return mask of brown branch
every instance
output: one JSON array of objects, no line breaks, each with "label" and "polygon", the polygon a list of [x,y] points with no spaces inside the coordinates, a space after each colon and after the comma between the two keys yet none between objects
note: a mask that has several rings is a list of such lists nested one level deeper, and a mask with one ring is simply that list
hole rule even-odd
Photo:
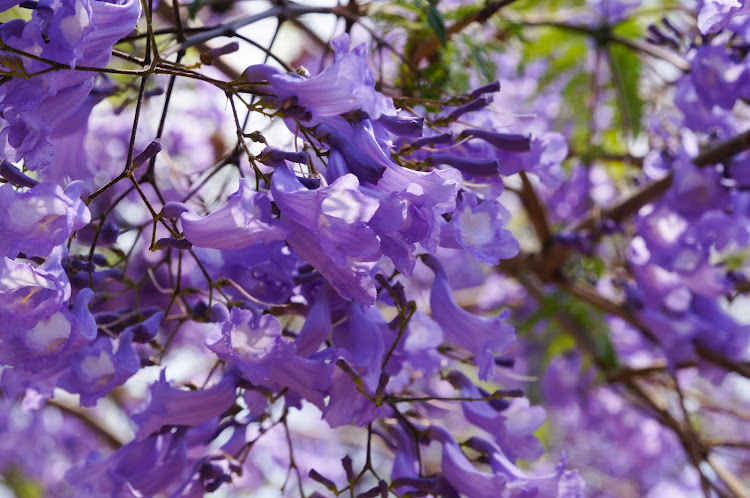
[{"label": "brown branch", "polygon": [[[670,172],[664,177],[642,187],[631,195],[607,208],[594,210],[586,217],[572,226],[565,228],[563,232],[575,232],[585,230],[591,232],[593,236],[598,236],[598,228],[603,220],[610,220],[619,223],[636,213],[643,207],[654,202],[663,196],[672,184],[674,173]],[[740,153],[750,149],[750,130],[748,130],[704,151],[694,158],[693,162],[698,168],[721,163],[728,160]],[[574,250],[554,244],[545,248],[539,259],[541,266],[537,272],[543,281],[551,281]]]},{"label": "brown branch", "polygon": [[170,55],[188,48],[222,36],[231,36],[240,28],[271,17],[284,18],[291,18],[307,14],[316,13],[336,13],[341,9],[337,7],[305,6],[287,2],[285,5],[272,7],[260,13],[244,16],[236,20],[199,33],[187,37],[183,42],[172,46],[162,52],[162,57],[166,58]]},{"label": "brown branch", "polygon": [[744,151],[750,149],[750,129],[725,141],[711,148],[706,150],[700,154],[693,160],[694,164],[700,167],[721,163]]},{"label": "brown branch", "polygon": [[724,482],[731,492],[734,497],[739,498],[750,498],[750,493],[744,483],[735,475],[718,462],[715,457],[709,456],[706,460],[719,478]]},{"label": "brown branch", "polygon": [[735,362],[727,358],[723,355],[704,346],[696,343],[694,347],[697,353],[704,359],[716,365],[724,368],[729,371],[736,373],[746,378],[750,379],[750,364],[746,363]]},{"label": "brown branch", "polygon": [[545,210],[536,192],[525,171],[520,171],[519,175],[522,181],[522,189],[520,193],[520,197],[536,233],[541,247],[543,248],[551,240],[551,233]]},{"label": "brown branch", "polygon": [[[575,317],[564,310],[557,309],[553,319],[573,338],[581,349],[589,356],[600,371],[604,373],[608,380],[614,379],[651,412],[653,417],[664,426],[672,430],[679,439],[691,462],[699,474],[704,491],[708,497],[712,488],[719,497],[730,497],[718,487],[716,483],[711,482],[701,469],[701,463],[708,460],[710,449],[690,427],[687,419],[682,423],[678,420],[640,385],[630,370],[613,370],[601,356],[592,337],[588,334],[585,327]],[[511,267],[511,271],[515,270],[513,275],[528,291],[536,300],[544,299],[544,288],[530,275],[526,275],[516,267]],[[743,491],[742,487],[734,488],[736,483],[731,474],[719,477],[736,496],[745,496],[736,492]],[[607,305],[608,308],[615,308],[615,305]],[[601,304],[603,300],[594,300]],[[591,294],[585,294],[590,298]]]}]

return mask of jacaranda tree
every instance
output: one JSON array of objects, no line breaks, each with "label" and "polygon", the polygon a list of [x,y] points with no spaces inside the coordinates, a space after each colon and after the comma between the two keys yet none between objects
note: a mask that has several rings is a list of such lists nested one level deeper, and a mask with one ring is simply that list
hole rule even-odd
[{"label": "jacaranda tree", "polygon": [[750,497],[750,360],[750,11],[741,0],[692,1],[424,0],[321,2],[210,0],[0,0],[0,496],[41,497],[355,496],[360,497]]}]

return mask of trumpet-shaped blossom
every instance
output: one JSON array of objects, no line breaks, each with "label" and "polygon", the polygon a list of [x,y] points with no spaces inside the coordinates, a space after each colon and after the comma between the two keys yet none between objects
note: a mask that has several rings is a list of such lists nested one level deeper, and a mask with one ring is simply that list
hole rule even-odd
[{"label": "trumpet-shaped blossom", "polygon": [[193,472],[195,460],[189,457],[185,431],[173,433],[157,434],[142,440],[134,440],[123,446],[107,458],[103,458],[98,452],[92,452],[83,464],[69,470],[64,476],[79,496],[123,496],[128,497],[155,496],[164,491],[175,492],[186,483]]},{"label": "trumpet-shaped blossom", "polygon": [[496,265],[500,260],[514,257],[519,251],[519,244],[510,232],[502,227],[508,223],[511,214],[499,202],[489,199],[479,202],[476,196],[465,192],[453,213],[451,221],[443,225],[441,232],[441,246],[456,249],[464,248],[469,250],[476,260],[489,265]]},{"label": "trumpet-shaped blossom", "polygon": [[322,250],[338,264],[343,264],[347,257],[363,258],[374,256],[379,250],[379,242],[374,231],[367,224],[373,216],[378,208],[377,200],[361,191],[357,179],[354,175],[345,175],[326,187],[308,191],[291,171],[285,167],[280,167],[273,173],[271,189],[276,203],[282,214],[282,219],[288,219],[312,232],[319,239]]},{"label": "trumpet-shaped blossom", "polygon": [[142,440],[166,426],[197,426],[217,417],[231,406],[237,398],[236,389],[238,376],[234,372],[230,372],[222,378],[220,382],[209,388],[196,391],[182,390],[171,387],[166,380],[166,371],[162,370],[159,380],[150,386],[150,401],[146,409],[133,415],[133,419],[139,426],[136,436],[136,440]]},{"label": "trumpet-shaped blossom", "polygon": [[377,184],[390,162],[376,141],[373,128],[368,119],[363,122],[357,123],[351,132],[351,136],[346,135],[327,123],[322,123],[315,128],[316,135],[330,147],[334,162],[326,171],[326,177],[329,182],[333,182],[337,178],[348,173],[354,174],[360,181],[372,184]]},{"label": "trumpet-shaped blossom", "polygon": [[42,265],[37,266],[31,263],[19,263],[4,257],[0,260],[0,320],[4,325],[2,333],[12,330],[27,330],[35,326],[41,319],[46,318],[60,310],[70,296],[71,290],[70,285],[61,265],[62,248],[58,247],[51,254]]},{"label": "trumpet-shaped blossom", "polygon": [[295,352],[294,344],[282,336],[281,324],[271,315],[264,315],[259,318],[255,317],[252,312],[233,308],[229,319],[223,322],[220,330],[213,331],[206,340],[208,347],[217,354],[220,359],[235,364],[239,369],[244,377],[254,384],[260,384],[268,380],[272,366],[279,366],[291,360]]},{"label": "trumpet-shaped blossom", "polygon": [[140,360],[132,345],[132,332],[128,331],[123,333],[118,339],[117,351],[113,352],[113,341],[107,337],[101,337],[72,355],[70,363],[70,369],[63,373],[58,381],[58,386],[71,393],[80,394],[81,404],[85,406],[92,406],[96,404],[97,400],[109,393],[113,388],[122,384],[140,369]]},{"label": "trumpet-shaped blossom", "polygon": [[[375,81],[365,61],[366,48],[363,44],[349,52],[349,34],[342,34],[331,40],[335,53],[335,61],[318,75],[306,77],[296,74],[284,74],[280,73],[266,75],[273,92],[281,99],[294,98],[298,105],[312,113],[313,121],[357,110],[361,110],[372,119],[378,119],[383,112],[395,112],[392,102],[383,95],[375,90]],[[250,78],[258,72],[254,70]]]},{"label": "trumpet-shaped blossom", "polygon": [[470,313],[458,306],[453,297],[445,272],[435,256],[427,255],[424,259],[425,264],[431,268],[435,274],[435,279],[430,296],[430,304],[433,316],[441,327],[448,341],[473,353],[475,361],[479,367],[479,379],[486,379],[490,376],[494,363],[495,356],[505,351],[515,340],[515,335],[513,327],[505,323],[508,317],[508,313],[502,313],[494,319],[483,318]]},{"label": "trumpet-shaped blossom", "polygon": [[64,304],[59,310],[40,320],[30,329],[11,329],[0,340],[0,364],[18,367],[34,373],[59,365],[63,357],[96,338],[96,324],[88,308],[94,296],[90,289],[82,289],[77,295],[71,312]]},{"label": "trumpet-shaped blossom", "polygon": [[66,242],[74,230],[81,228],[90,222],[90,211],[80,198],[88,194],[88,187],[82,182],[73,182],[65,190],[50,181],[36,185],[25,192],[17,192],[8,184],[0,186],[0,254],[14,259],[19,251],[28,257],[36,256],[44,257],[49,255],[53,248]]},{"label": "trumpet-shaped blossom", "polygon": [[252,190],[245,179],[240,179],[239,189],[230,196],[226,204],[207,216],[202,218],[185,205],[180,203],[168,203],[164,208],[164,215],[170,217],[180,217],[186,240],[196,246],[220,249],[241,249],[258,242],[269,243],[276,240],[281,240],[289,233],[271,218],[271,204],[266,194]]},{"label": "trumpet-shaped blossom", "polygon": [[[462,402],[462,409],[467,421],[484,430],[492,436],[508,458],[513,461],[519,458],[531,461],[537,460],[545,450],[533,434],[543,423],[545,419],[544,409],[538,406],[530,407],[528,401],[524,399],[514,399],[509,402],[502,400],[495,400],[476,402]],[[475,386],[465,375],[457,371],[453,371],[448,376],[448,380],[459,388],[463,397],[470,398],[478,398],[487,397],[488,393]]]},{"label": "trumpet-shaped blossom", "polygon": [[384,253],[391,258],[397,269],[411,276],[415,263],[416,243],[429,252],[436,252],[440,236],[440,228],[442,221],[442,215],[455,210],[457,193],[462,184],[461,175],[456,171],[443,171],[435,170],[428,173],[418,172],[396,167],[388,168],[374,190],[381,196],[380,208],[373,218],[371,225],[379,234]]},{"label": "trumpet-shaped blossom", "polygon": [[735,0],[703,0],[698,15],[698,26],[702,34],[707,34],[716,32],[727,26],[734,16],[745,15],[749,14],[748,7],[744,6],[745,1]]}]

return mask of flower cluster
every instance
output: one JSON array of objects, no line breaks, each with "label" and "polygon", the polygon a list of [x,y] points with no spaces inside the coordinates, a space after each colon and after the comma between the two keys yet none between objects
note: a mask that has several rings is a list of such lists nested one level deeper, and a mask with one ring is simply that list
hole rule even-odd
[{"label": "flower cluster", "polygon": [[[32,16],[2,25],[3,66],[11,78],[2,85],[3,161],[0,312],[5,325],[0,341],[0,385],[6,399],[23,399],[23,410],[38,412],[50,404],[76,414],[66,392],[82,407],[101,407],[103,398],[117,399],[117,409],[130,420],[131,436],[114,437],[104,422],[101,430],[115,442],[115,452],[103,452],[93,443],[86,459],[72,453],[65,479],[75,495],[200,496],[229,482],[252,487],[243,469],[254,446],[283,426],[290,438],[293,412],[316,413],[329,429],[360,426],[392,448],[390,484],[369,461],[359,476],[353,474],[351,457],[342,452],[343,467],[334,469],[295,459],[296,439],[290,439],[287,466],[309,466],[308,475],[298,474],[298,486],[363,489],[374,484],[378,492],[519,496],[560,486],[562,496],[581,495],[584,484],[563,462],[547,473],[526,473],[515,465],[518,458],[537,460],[543,452],[532,434],[545,417],[541,408],[532,408],[519,389],[487,391],[459,369],[476,361],[479,380],[496,382],[516,338],[506,314],[487,319],[459,307],[438,254],[443,250],[461,251],[490,266],[517,255],[520,245],[506,228],[511,213],[497,201],[502,175],[525,169],[544,175],[560,161],[539,159],[550,151],[550,140],[465,125],[482,117],[500,86],[495,83],[456,97],[435,115],[398,110],[391,99],[376,90],[364,44],[350,51],[346,34],[333,39],[334,62],[316,75],[286,72],[267,64],[249,66],[231,85],[209,77],[261,119],[284,123],[289,133],[274,147],[260,132],[239,134],[238,146],[212,172],[207,164],[189,164],[182,171],[168,167],[182,145],[174,120],[171,135],[142,136],[139,121],[162,91],[147,90],[150,74],[128,69],[112,71],[142,77],[132,131],[119,109],[106,126],[96,117],[109,98],[128,94],[128,87],[115,77],[95,76],[108,63],[114,46],[132,33],[141,13],[137,3],[76,2],[27,4]],[[173,381],[183,350],[214,364],[201,388],[182,390]],[[464,451],[449,426],[450,412],[434,413],[433,400],[461,400],[472,436]],[[419,311],[408,279],[433,274],[429,305]],[[443,448],[433,472],[419,456],[434,441]],[[149,45],[145,48],[155,67],[181,74]],[[154,379],[141,398],[133,393],[138,372]],[[235,169],[220,186],[211,177],[228,164]],[[472,462],[471,451],[486,455],[488,467]],[[154,27],[150,12],[140,23],[150,34]],[[530,426],[514,422],[533,412]],[[127,151],[112,149],[117,142],[130,144]],[[471,186],[480,179],[490,192]],[[86,144],[93,133],[100,144]],[[248,145],[247,136],[265,148]]]},{"label": "flower cluster", "polygon": [[[364,21],[365,6],[321,7],[281,1],[268,8],[195,2],[188,9],[132,0],[10,1],[0,2],[4,23],[0,24],[0,279],[0,474],[13,492],[29,483],[54,496],[201,496],[218,490],[308,496],[580,497],[587,495],[741,494],[747,443],[741,421],[747,414],[737,378],[748,378],[749,329],[729,306],[750,289],[746,260],[750,242],[747,113],[750,84],[745,9],[740,2],[704,1],[686,26],[663,17],[644,29],[643,39],[631,39],[629,17],[641,15],[635,2],[590,1],[575,20],[531,17],[521,10],[499,20],[492,16],[508,2],[476,6],[421,1],[368,12],[394,25],[383,38]],[[273,51],[278,28],[261,63],[248,65],[260,34],[246,31],[272,17],[301,23],[307,14],[344,16],[347,31],[297,55],[320,65],[318,73],[292,67]],[[521,27],[540,34],[545,49],[519,48]],[[647,77],[640,56],[657,57],[674,66]],[[665,81],[650,108],[639,99],[651,80]],[[375,50],[351,42],[364,35],[347,24],[366,27]],[[569,108],[585,90],[584,113]],[[587,38],[572,43],[558,31]],[[736,448],[736,460],[716,449]],[[239,15],[226,22],[225,7]]]}]

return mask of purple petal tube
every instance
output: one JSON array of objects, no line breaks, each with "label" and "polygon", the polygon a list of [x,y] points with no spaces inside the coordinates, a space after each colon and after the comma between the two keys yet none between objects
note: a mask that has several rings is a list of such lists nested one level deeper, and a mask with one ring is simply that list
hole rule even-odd
[{"label": "purple petal tube", "polygon": [[245,179],[240,179],[239,189],[229,197],[227,203],[216,211],[203,218],[191,211],[184,212],[180,216],[185,237],[189,242],[198,247],[205,247],[219,249],[239,249],[247,247],[256,242],[268,243],[277,240],[282,240],[288,235],[288,231],[278,225],[276,220],[271,219],[271,203],[266,194],[254,191],[250,187]]},{"label": "purple petal tube", "polygon": [[479,379],[487,380],[494,366],[494,356],[503,352],[515,341],[515,335],[513,327],[505,323],[508,314],[502,313],[497,317],[492,319],[479,317],[459,307],[452,296],[451,290],[444,271],[436,257],[427,254],[422,261],[434,271],[435,277],[430,298],[430,304],[433,316],[441,327],[447,339],[453,343],[470,351],[474,354],[475,361],[479,367]]},{"label": "purple petal tube", "polygon": [[459,118],[464,114],[482,109],[488,106],[493,100],[491,96],[481,95],[474,100],[462,106],[456,108],[448,114],[446,119],[449,121],[454,121]]},{"label": "purple petal tube", "polygon": [[470,98],[477,98],[482,95],[488,93],[492,93],[499,92],[501,88],[500,81],[495,81],[488,84],[478,88],[472,91],[469,95]]},{"label": "purple petal tube", "polygon": [[459,139],[470,137],[479,138],[489,143],[499,149],[509,152],[529,152],[531,149],[531,140],[529,136],[520,134],[501,133],[488,130],[478,129],[464,129],[459,136]]},{"label": "purple petal tube", "polygon": [[260,162],[270,165],[283,161],[288,161],[303,164],[307,164],[308,158],[308,153],[305,151],[292,152],[280,150],[273,147],[265,147],[257,157]]},{"label": "purple petal tube", "polygon": [[6,160],[2,160],[0,163],[0,175],[12,185],[31,188],[38,184],[39,182],[25,175],[21,171]]},{"label": "purple petal tube", "polygon": [[415,150],[425,146],[453,142],[454,138],[453,133],[447,132],[445,133],[427,136],[420,138],[408,145],[411,150]]},{"label": "purple petal tube", "polygon": [[395,135],[403,137],[421,137],[424,123],[424,117],[400,117],[396,116],[382,115],[377,121],[390,132]]},{"label": "purple petal tube", "polygon": [[309,110],[314,119],[330,117],[359,109],[364,112],[372,119],[377,119],[385,112],[394,112],[392,101],[375,90],[375,81],[367,66],[365,54],[357,50],[347,53],[349,42],[348,34],[337,36],[332,42],[336,50],[335,62],[317,75],[307,78],[289,74],[278,74],[267,76],[273,90],[280,99],[292,96],[296,97],[300,106]]},{"label": "purple petal tube", "polygon": [[359,180],[373,184],[377,184],[378,180],[382,177],[386,167],[377,160],[364,152],[361,146],[356,145],[350,140],[330,125],[326,123],[322,123],[316,127],[316,135],[329,144],[343,156],[349,171],[355,175]]},{"label": "purple petal tube", "polygon": [[166,379],[166,370],[162,370],[160,379],[150,387],[150,401],[148,407],[143,411],[133,415],[132,419],[140,426],[135,436],[136,440],[142,440],[165,426],[197,426],[220,415],[236,401],[237,374],[232,372],[222,378],[220,382],[211,388],[195,391],[176,389],[170,386]]},{"label": "purple petal tube", "polygon": [[163,148],[159,139],[155,139],[142,151],[133,159],[133,163],[134,167],[139,167],[157,155]]},{"label": "purple petal tube", "polygon": [[317,351],[320,345],[330,336],[331,330],[331,311],[330,307],[328,286],[321,286],[315,301],[306,317],[305,322],[295,341],[295,345],[297,349],[296,355],[305,357]]},{"label": "purple petal tube", "polygon": [[440,153],[435,153],[429,155],[426,159],[426,164],[445,164],[453,167],[465,174],[470,176],[483,177],[494,177],[498,176],[500,168],[500,160],[496,158],[480,158],[457,156]]},{"label": "purple petal tube", "polygon": [[509,483],[506,476],[498,473],[492,474],[482,472],[475,468],[462,451],[453,436],[444,428],[432,425],[428,430],[430,439],[439,441],[443,444],[442,457],[442,472],[446,479],[461,495],[470,498],[484,498],[492,496],[501,496]]}]

